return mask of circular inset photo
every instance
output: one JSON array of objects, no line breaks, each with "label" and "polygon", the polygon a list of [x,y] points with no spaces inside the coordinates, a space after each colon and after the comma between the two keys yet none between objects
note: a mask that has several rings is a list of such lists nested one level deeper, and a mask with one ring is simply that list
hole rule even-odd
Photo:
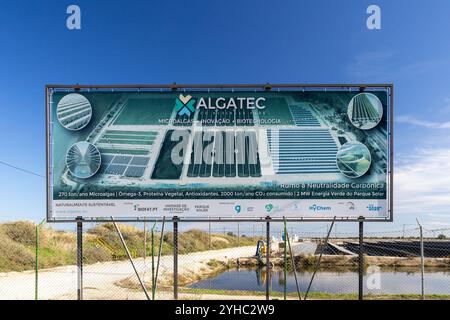
[{"label": "circular inset photo", "polygon": [[349,103],[347,112],[349,119],[354,126],[360,129],[364,130],[368,130],[373,128],[378,125],[381,120],[383,113],[383,107],[381,102],[378,97],[373,94],[369,93],[360,93],[353,97]]},{"label": "circular inset photo", "polygon": [[369,170],[371,163],[371,157],[370,152],[367,147],[363,144],[359,142],[347,142],[339,148],[336,159],[337,165],[341,173],[347,177],[352,178],[357,178],[362,176]]},{"label": "circular inset photo", "polygon": [[74,131],[79,130],[83,128],[90,122],[92,115],[92,108],[90,103],[87,98],[80,94],[76,93],[71,93],[64,96],[59,102],[57,106],[57,118],[61,125],[66,129]]},{"label": "circular inset photo", "polygon": [[98,149],[94,145],[90,143],[85,141],[81,141],[74,144],[69,148],[66,154],[66,164],[71,174],[76,177],[84,179],[91,177],[99,170],[101,163],[101,155]]}]

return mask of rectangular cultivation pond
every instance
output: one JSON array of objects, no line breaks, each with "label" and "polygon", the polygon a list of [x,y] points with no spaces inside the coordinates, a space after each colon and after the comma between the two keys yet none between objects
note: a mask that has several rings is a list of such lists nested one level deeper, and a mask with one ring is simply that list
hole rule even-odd
[{"label": "rectangular cultivation pond", "polygon": [[[202,280],[188,287],[192,289],[201,289],[235,291],[254,291],[265,292],[267,276],[264,269],[231,269],[210,278]],[[413,272],[401,271],[382,271],[378,274],[366,274],[364,277],[365,294],[420,294],[421,290],[421,275],[419,270]],[[327,271],[321,270],[316,273],[314,281],[311,288],[311,292],[316,292],[334,294],[357,294],[358,290],[358,273],[354,271]],[[440,271],[430,270],[426,270],[425,277],[425,294],[450,295],[450,270]],[[273,270],[269,279],[270,283],[271,292],[283,292],[284,288],[284,277],[283,270]],[[313,272],[306,271],[297,273],[300,289],[303,293],[307,288]],[[294,274],[291,271],[287,276],[287,291],[291,293],[296,292],[296,286]]]}]

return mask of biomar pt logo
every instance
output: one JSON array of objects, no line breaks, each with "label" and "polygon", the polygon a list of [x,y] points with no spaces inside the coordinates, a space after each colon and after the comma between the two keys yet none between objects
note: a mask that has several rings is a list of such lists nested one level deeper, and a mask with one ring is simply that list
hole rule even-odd
[{"label": "biomar pt logo", "polygon": [[189,117],[195,110],[195,106],[196,100],[189,95],[185,96],[181,94],[180,94],[178,98],[176,100],[176,110],[178,115],[181,116],[185,115]]}]

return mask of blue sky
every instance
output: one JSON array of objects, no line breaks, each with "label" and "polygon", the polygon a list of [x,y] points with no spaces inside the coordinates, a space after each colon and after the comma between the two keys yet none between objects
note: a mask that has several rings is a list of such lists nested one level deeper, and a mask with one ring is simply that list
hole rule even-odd
[{"label": "blue sky", "polygon": [[[37,1],[1,1],[0,6],[0,147],[0,160],[45,175],[45,140],[44,87],[46,83],[80,84],[159,83],[390,83],[395,84],[395,223],[388,225],[374,225],[374,229],[398,228],[403,224],[414,224],[416,216],[429,227],[450,226],[450,163],[450,41],[447,36],[450,31],[450,2],[446,0],[424,1],[334,0],[294,1],[218,1],[171,1],[41,0]],[[45,179],[15,170],[0,163],[0,220],[26,218],[36,220],[45,217]],[[382,30],[367,30],[366,25],[368,4],[379,4],[382,14]],[[81,7],[81,30],[67,30],[66,25],[66,7],[75,3]]]}]

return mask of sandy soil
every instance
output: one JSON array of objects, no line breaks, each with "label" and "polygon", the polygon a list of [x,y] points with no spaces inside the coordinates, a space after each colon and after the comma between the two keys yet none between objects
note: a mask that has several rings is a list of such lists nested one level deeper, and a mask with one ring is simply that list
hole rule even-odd
[{"label": "sandy soil", "polygon": [[[144,291],[131,289],[117,284],[126,279],[137,281],[135,274],[129,261],[106,262],[83,266],[83,275],[84,299],[145,299]],[[224,261],[255,255],[255,246],[241,247],[192,253],[178,256],[179,282],[189,282],[203,274],[211,271],[207,263],[212,259],[219,261]],[[39,271],[39,299],[77,299],[77,266],[66,266]],[[23,272],[16,272],[0,273],[0,299],[34,299],[35,285],[35,271],[25,271]],[[158,285],[171,285],[173,276],[173,256],[161,256]],[[143,258],[135,259],[135,264],[139,272],[148,284],[151,277],[151,258],[146,257],[145,263]],[[172,299],[172,293],[161,291],[156,298],[160,299]],[[180,294],[180,298],[199,298],[193,296]]]}]

